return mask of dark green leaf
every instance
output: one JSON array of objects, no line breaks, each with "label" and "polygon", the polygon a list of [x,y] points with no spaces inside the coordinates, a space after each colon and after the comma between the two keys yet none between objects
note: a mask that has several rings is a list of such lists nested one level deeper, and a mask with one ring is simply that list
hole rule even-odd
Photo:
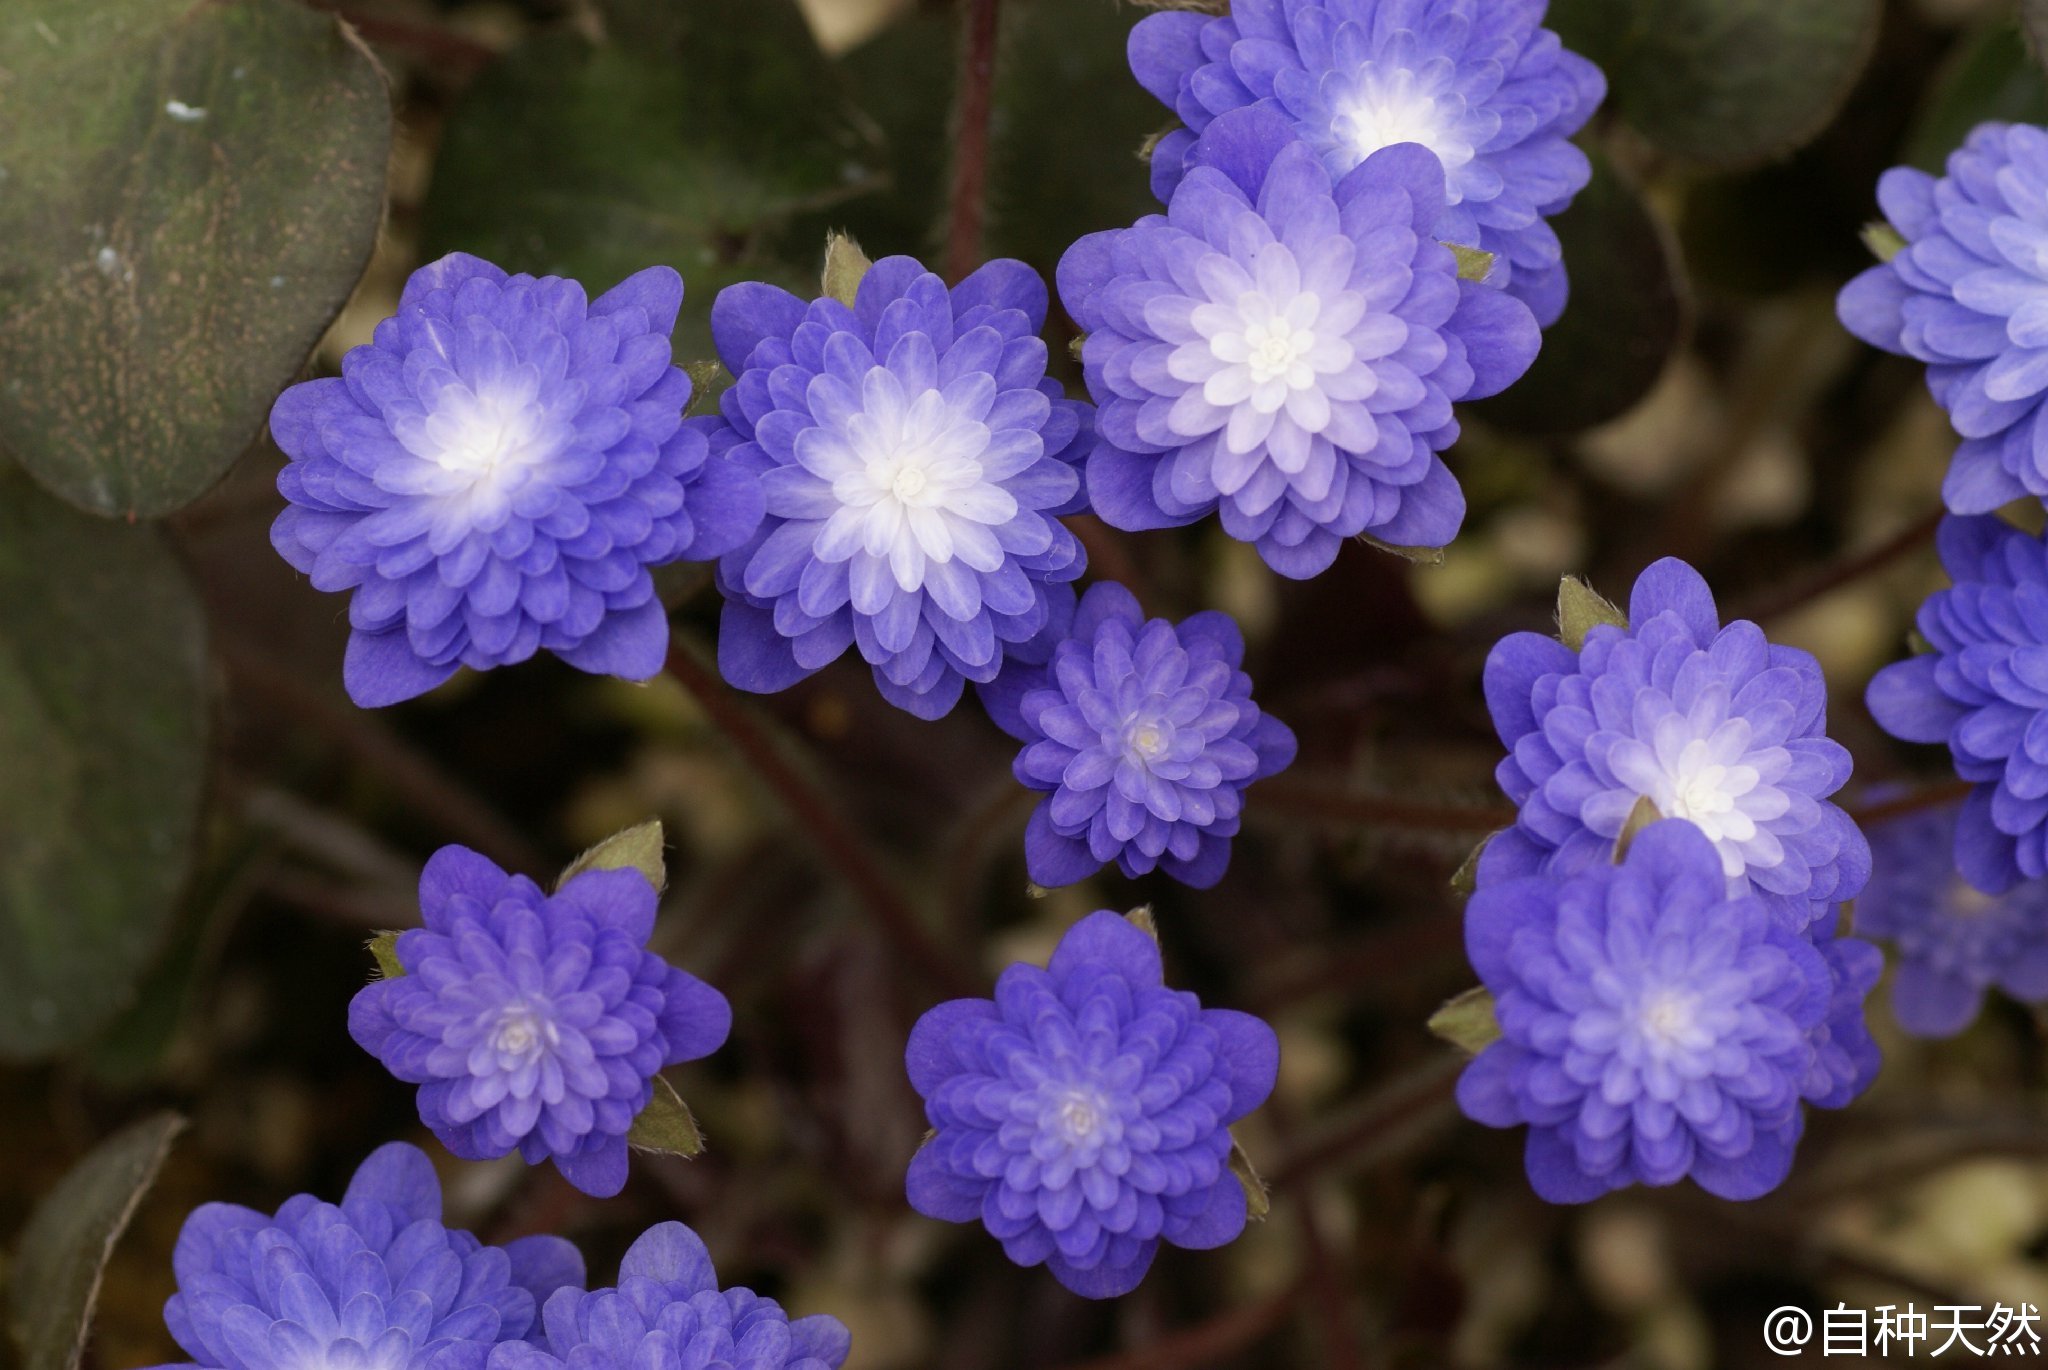
[{"label": "dark green leaf", "polygon": [[634,1121],[627,1138],[629,1145],[637,1149],[657,1153],[693,1157],[704,1151],[704,1142],[693,1115],[674,1088],[664,1077],[657,1075],[653,1079],[654,1093],[649,1104]]},{"label": "dark green leaf", "polygon": [[1610,82],[1610,103],[1624,118],[1664,151],[1701,164],[1723,167],[1755,163],[1796,149],[1818,133],[1846,97],[1874,44],[1880,11],[1879,0],[1556,0],[1548,19],[1567,44],[1601,64]]},{"label": "dark green leaf", "polygon": [[557,883],[557,889],[578,875],[591,870],[633,869],[639,872],[658,892],[666,887],[664,828],[658,819],[652,819],[615,834],[587,850],[563,871]]},{"label": "dark green leaf", "polygon": [[35,1055],[72,1044],[125,1006],[173,914],[194,846],[208,733],[203,622],[189,582],[155,529],[124,526],[83,516],[42,493],[17,472],[0,473],[0,734],[0,1055]]},{"label": "dark green leaf", "polygon": [[2048,123],[2048,82],[2011,17],[2002,15],[1960,42],[1946,58],[1920,108],[1906,144],[1905,162],[1932,173],[1941,173],[1948,156],[1978,124],[1987,121]]},{"label": "dark green leaf", "polygon": [[80,1362],[105,1263],[142,1197],[153,1182],[173,1139],[186,1126],[181,1118],[165,1112],[137,1122],[98,1146],[47,1193],[33,1212],[13,1258],[7,1318],[25,1370],[74,1370]]},{"label": "dark green leaf", "polygon": [[1555,222],[1571,274],[1571,296],[1562,318],[1544,334],[1542,350],[1528,373],[1501,395],[1472,406],[1471,412],[1508,430],[1532,434],[1572,433],[1614,419],[1635,405],[1655,384],[1685,330],[1686,309],[1678,259],[1669,234],[1636,190],[1596,155],[1592,182]]},{"label": "dark green leaf", "polygon": [[1475,987],[1449,1000],[1432,1015],[1427,1025],[1433,1034],[1474,1056],[1501,1036],[1493,999],[1484,987]]},{"label": "dark green leaf", "polygon": [[828,207],[872,184],[875,151],[864,120],[837,93],[840,81],[792,0],[603,0],[604,42],[565,30],[536,37],[489,69],[468,92],[450,120],[425,208],[424,234],[429,256],[460,248],[490,258],[506,268],[574,276],[594,295],[649,264],[668,263],[684,273],[690,294],[677,335],[679,357],[709,356],[708,308],[720,287],[744,279],[771,279],[809,298],[816,289],[816,257],[807,272],[774,261],[765,237],[799,211]]},{"label": "dark green leaf", "polygon": [[1582,650],[1588,633],[1592,628],[1604,624],[1625,629],[1629,626],[1627,616],[1621,609],[1595,592],[1584,581],[1567,575],[1560,582],[1557,606],[1560,640],[1574,651]]},{"label": "dark green leaf", "polygon": [[0,8],[0,241],[9,244],[0,284],[0,444],[58,495],[99,514],[164,515],[202,495],[257,437],[274,396],[291,380],[362,274],[381,220],[391,123],[386,83],[365,50],[330,17],[287,0],[12,0]]}]

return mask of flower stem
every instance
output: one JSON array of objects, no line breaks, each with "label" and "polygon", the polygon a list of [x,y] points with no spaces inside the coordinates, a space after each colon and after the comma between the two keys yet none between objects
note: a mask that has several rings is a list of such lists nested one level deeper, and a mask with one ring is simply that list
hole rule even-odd
[{"label": "flower stem", "polygon": [[1204,1321],[1173,1332],[1143,1346],[1069,1365],[1066,1370],[1196,1370],[1248,1349],[1277,1328],[1300,1301],[1306,1290],[1305,1282],[1298,1280],[1260,1299],[1232,1307]]},{"label": "flower stem", "polygon": [[1959,802],[1966,798],[1975,787],[1972,782],[1958,779],[1936,783],[1894,799],[1847,809],[1851,818],[1861,826],[1868,827],[1915,812]]},{"label": "flower stem", "polygon": [[981,264],[987,210],[987,185],[1000,0],[964,0],[967,13],[956,99],[955,152],[948,201],[946,244],[944,264],[947,280],[957,282]]},{"label": "flower stem", "polygon": [[1806,580],[1760,602],[1744,616],[1761,623],[1778,618],[1884,567],[1894,560],[1915,550],[1923,543],[1932,539],[1946,511],[1938,508],[1876,546],[1824,568]]},{"label": "flower stem", "polygon": [[1259,785],[1250,800],[1250,808],[1270,814],[1285,814],[1337,823],[1423,831],[1483,834],[1514,824],[1518,812],[1510,807],[1436,805],[1347,793],[1315,785],[1276,780]]},{"label": "flower stem", "polygon": [[785,757],[756,711],[740,700],[680,634],[673,638],[665,669],[681,683],[724,734],[763,784],[772,791],[894,946],[922,974],[949,993],[964,996],[977,992],[979,978],[954,961],[925,927],[916,910],[869,854],[861,837],[853,831],[832,803]]}]

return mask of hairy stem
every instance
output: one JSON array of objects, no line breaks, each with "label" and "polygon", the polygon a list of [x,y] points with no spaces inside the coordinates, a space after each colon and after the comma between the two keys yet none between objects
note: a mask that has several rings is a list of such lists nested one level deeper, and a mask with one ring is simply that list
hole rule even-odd
[{"label": "hairy stem", "polygon": [[955,148],[948,202],[944,267],[947,280],[957,282],[980,265],[987,214],[987,185],[1000,0],[965,0],[966,24],[956,98]]}]

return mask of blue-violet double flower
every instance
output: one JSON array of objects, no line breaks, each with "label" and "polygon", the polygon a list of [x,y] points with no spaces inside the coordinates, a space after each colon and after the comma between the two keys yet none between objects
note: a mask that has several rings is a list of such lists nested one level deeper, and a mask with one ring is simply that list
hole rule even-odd
[{"label": "blue-violet double flower", "polygon": [[1025,845],[1029,877],[1044,887],[1071,884],[1114,860],[1129,877],[1159,869],[1198,889],[1213,886],[1223,875],[1239,825],[1245,787],[1290,765],[1297,751],[1294,733],[1251,701],[1251,678],[1241,669],[1245,644],[1236,623],[1220,611],[1201,612],[1178,623],[1145,617],[1135,597],[1121,585],[1104,582],[1085,592],[1069,633],[1055,645],[1049,667],[1015,666],[981,693],[993,719],[1025,744],[1013,766],[1020,783],[1047,793],[1027,825]]},{"label": "blue-violet double flower", "polygon": [[1196,149],[1166,213],[1081,239],[1066,252],[1057,275],[1063,302],[1087,335],[1082,354],[1085,379],[1100,408],[1086,475],[1092,509],[1113,526],[1133,530],[1188,524],[1216,512],[1229,535],[1251,543],[1281,575],[1305,579],[1329,567],[1344,540],[1363,533],[1396,545],[1437,547],[1452,541],[1465,516],[1464,494],[1439,455],[1458,435],[1452,402],[1494,393],[1521,376],[1536,355],[1541,334],[1528,308],[1512,296],[1460,279],[1456,258],[1429,233],[1444,204],[1444,175],[1435,158],[1411,143],[1383,149],[1338,181],[1276,113],[1248,108],[1217,119]]},{"label": "blue-violet double flower", "polygon": [[1045,646],[1032,640],[1069,618],[1085,553],[1058,517],[1086,503],[1072,465],[1091,415],[1046,376],[1048,350],[1038,335],[1049,309],[1044,281],[1019,261],[992,261],[951,289],[908,256],[876,262],[860,282],[852,308],[831,297],[807,303],[774,286],[748,282],[722,291],[711,313],[715,345],[736,382],[721,400],[721,416],[700,421],[714,449],[761,480],[768,512],[756,536],[721,559],[717,578],[726,601],[719,637],[720,669],[731,684],[756,692],[781,691],[857,646],[885,698],[922,718],[950,712],[967,680],[990,681],[1013,654],[1043,661]]},{"label": "blue-violet double flower", "polygon": [[681,425],[691,381],[671,363],[670,335],[682,301],[683,282],[666,266],[643,270],[592,302],[572,279],[507,274],[489,263],[459,252],[423,267],[407,282],[397,313],[343,359],[342,376],[295,384],[273,406],[270,432],[290,459],[277,478],[289,505],[272,526],[272,545],[321,591],[353,590],[344,682],[356,703],[376,707],[423,694],[466,665],[481,669],[516,663],[545,648],[582,670],[644,680],[660,671],[668,645],[667,623],[648,568],[683,558],[711,559],[750,537],[761,518],[761,494],[751,474],[711,460],[704,434]]},{"label": "blue-violet double flower", "polygon": [[2048,1002],[2048,880],[2027,880],[2000,894],[1986,894],[1970,886],[1957,872],[1952,854],[1959,813],[1953,807],[1909,813],[1873,829],[1873,870],[1869,886],[1855,904],[1856,933],[1892,943],[1898,964],[1890,993],[1894,1015],[1907,1033],[1932,1039],[1962,1033],[1978,1017],[1988,989],[1996,988],[2024,1003]]},{"label": "blue-violet double flower", "polygon": [[350,1034],[401,1080],[417,1084],[420,1117],[454,1154],[484,1160],[518,1151],[530,1165],[549,1158],[571,1183],[594,1196],[609,1197],[622,1189],[628,1170],[626,1133],[653,1096],[652,1078],[665,1066],[708,1056],[726,1040],[731,1009],[721,993],[645,949],[656,912],[657,894],[645,876],[632,869],[587,870],[566,881],[551,897],[524,876],[510,876],[479,854],[451,845],[430,858],[420,880],[423,927],[400,933],[394,951],[406,974],[375,981],[356,994],[349,1011]]},{"label": "blue-violet double flower", "polygon": [[1442,211],[1425,232],[1497,255],[1492,282],[1522,298],[1546,327],[1563,311],[1568,286],[1559,241],[1546,220],[1565,209],[1590,178],[1590,160],[1569,141],[1605,97],[1605,78],[1589,60],[1564,49],[1555,33],[1542,27],[1548,0],[1234,0],[1226,17],[1174,12],[1147,16],[1133,30],[1128,56],[1137,79],[1187,124],[1161,141],[1152,154],[1153,185],[1163,201],[1179,183],[1198,139],[1220,115],[1249,105],[1277,111],[1335,178],[1342,178],[1375,152],[1398,143],[1420,144],[1439,160],[1448,183]]},{"label": "blue-violet double flower", "polygon": [[635,1241],[622,1260],[617,1287],[594,1290],[563,1289],[544,1303],[541,1328],[527,1342],[502,1344],[491,1351],[487,1370],[839,1370],[851,1350],[850,1332],[838,1319],[822,1314],[791,1320],[777,1302],[740,1287],[721,1290],[704,1242],[687,1226],[674,1221],[657,1224]]},{"label": "blue-violet double flower", "polygon": [[1554,638],[1526,631],[1505,637],[1490,653],[1484,671],[1485,698],[1508,755],[1497,768],[1498,783],[1519,809],[1516,824],[1489,839],[1477,870],[1481,882],[1531,874],[1573,874],[1610,863],[1617,840],[1641,800],[1647,798],[1661,817],[1687,819],[1713,840],[1732,895],[1755,891],[1797,928],[1820,919],[1860,891],[1869,874],[1870,848],[1853,820],[1830,799],[1851,776],[1850,754],[1826,735],[1826,686],[1818,663],[1808,652],[1768,642],[1761,628],[1745,620],[1722,625],[1711,591],[1695,569],[1673,558],[1647,567],[1634,584],[1625,626],[1593,626],[1577,653]]},{"label": "blue-violet double flower", "polygon": [[287,1200],[272,1217],[235,1204],[207,1203],[191,1212],[172,1254],[178,1289],[164,1307],[167,1327],[192,1362],[164,1370],[482,1370],[493,1345],[523,1338],[535,1327],[538,1307],[559,1289],[580,1287],[585,1277],[581,1257],[570,1243],[553,1236],[530,1236],[496,1248],[442,1224],[441,1190],[430,1162],[416,1147],[391,1142],[360,1165],[338,1206],[303,1193]]},{"label": "blue-violet double flower", "polygon": [[1913,168],[1893,168],[1878,181],[1879,204],[1905,244],[1888,260],[1863,272],[1839,294],[1838,317],[1851,332],[1875,346],[1925,362],[1929,387],[1961,438],[1943,486],[1943,502],[1956,514],[1987,513],[2024,494],[2048,499],[2048,326],[2048,131],[2024,124],[1981,124],[1948,159],[1946,175],[1938,179]]},{"label": "blue-violet double flower", "polygon": [[1162,1241],[1194,1250],[1217,1247],[1239,1236],[1247,1219],[1247,1194],[1230,1165],[1230,1125],[1259,1106],[1272,1091],[1278,1064],[1278,1039],[1268,1025],[1246,1013],[1202,1008],[1194,994],[1166,989],[1156,940],[1115,913],[1101,910],[1067,931],[1046,968],[1014,963],[998,979],[995,998],[950,1000],[928,1011],[914,1027],[905,1056],[910,1080],[924,1100],[933,1134],[912,1161],[906,1183],[911,1204],[927,1216],[954,1222],[980,1221],[1020,1266],[1044,1263],[1065,1287],[1090,1298],[1120,1296],[1138,1285]]},{"label": "blue-violet double flower", "polygon": [[1936,534],[1940,558],[1953,584],[1930,595],[1918,611],[1917,628],[1932,650],[1881,669],[1870,683],[1866,701],[1877,722],[1894,736],[1910,742],[1947,744],[1957,775],[1975,786],[1963,805],[1955,831],[1954,856],[1963,876],[1981,891],[2000,894],[2021,880],[2048,876],[2048,542],[1989,516],[1947,517]]},{"label": "blue-violet double flower", "polygon": [[1821,947],[1750,894],[1731,894],[1716,847],[1691,823],[1666,819],[1638,833],[1620,864],[1597,864],[1570,876],[1524,876],[1481,887],[1466,905],[1467,951],[1495,1005],[1501,1036],[1470,1062],[1459,1082],[1459,1104],[1470,1118],[1493,1127],[1528,1126],[1525,1167],[1537,1194],[1555,1203],[1583,1202],[1631,1184],[1668,1185],[1688,1176],[1717,1197],[1746,1200],[1766,1193],[1786,1178],[1804,1122],[1803,1103],[1839,1108],[1869,1083],[1878,1061],[1861,1016],[1864,997],[1882,965],[1869,944],[1830,939]]}]

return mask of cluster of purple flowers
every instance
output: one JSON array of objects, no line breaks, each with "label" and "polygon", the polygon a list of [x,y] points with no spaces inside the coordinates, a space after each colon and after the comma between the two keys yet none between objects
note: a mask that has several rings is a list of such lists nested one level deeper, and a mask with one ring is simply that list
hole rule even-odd
[{"label": "cluster of purple flowers", "polygon": [[1689,565],[1665,559],[1638,577],[1623,622],[1593,625],[1578,648],[1534,633],[1511,634],[1488,656],[1484,689],[1507,755],[1497,776],[1519,811],[1516,823],[1487,841],[1466,915],[1468,952],[1494,1002],[1501,1036],[1468,1066],[1459,1093],[1466,1114],[1493,1127],[1528,1125],[1527,1170],[1539,1193],[1558,1202],[1579,1202],[1632,1183],[1669,1184],[1687,1176],[1722,1197],[1755,1197],[1785,1177],[1807,1106],[1842,1107],[1870,1083],[1880,1062],[1864,1022],[1864,1001],[1882,967],[1874,947],[1839,935],[1839,906],[1860,892],[1871,874],[1871,849],[1853,820],[1829,799],[1850,777],[1848,753],[1825,735],[1825,680],[1810,654],[1769,642],[1753,622],[1721,623],[1709,587]]},{"label": "cluster of purple flowers", "polygon": [[165,1322],[192,1362],[163,1370],[293,1370],[310,1365],[375,1370],[600,1370],[838,1370],[851,1348],[847,1328],[827,1315],[790,1320],[777,1303],[742,1288],[720,1290],[701,1240],[679,1223],[662,1223],[641,1237],[622,1262],[619,1288],[586,1292],[584,1261],[572,1244],[553,1236],[525,1237],[498,1248],[443,1225],[440,1185],[423,1152],[395,1142],[378,1150],[359,1167],[339,1206],[302,1193],[269,1216],[231,1204],[207,1203],[189,1215],[173,1253],[178,1290],[165,1305]]}]

